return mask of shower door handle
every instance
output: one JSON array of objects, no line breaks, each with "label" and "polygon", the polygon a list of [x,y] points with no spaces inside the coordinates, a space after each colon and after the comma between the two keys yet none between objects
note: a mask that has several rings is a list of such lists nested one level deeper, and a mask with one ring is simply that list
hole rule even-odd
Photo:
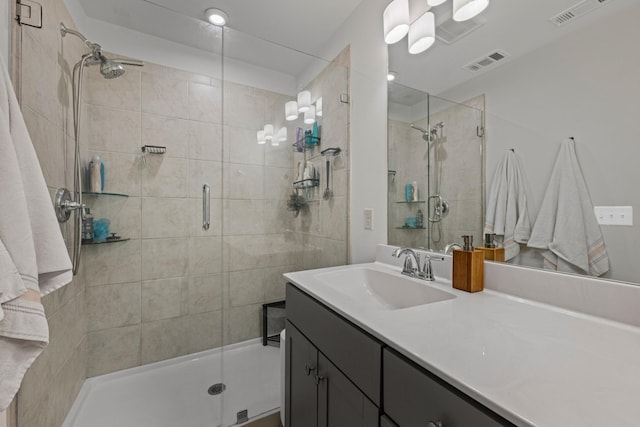
[{"label": "shower door handle", "polygon": [[210,226],[210,186],[207,184],[203,184],[203,222],[202,229],[206,231]]}]

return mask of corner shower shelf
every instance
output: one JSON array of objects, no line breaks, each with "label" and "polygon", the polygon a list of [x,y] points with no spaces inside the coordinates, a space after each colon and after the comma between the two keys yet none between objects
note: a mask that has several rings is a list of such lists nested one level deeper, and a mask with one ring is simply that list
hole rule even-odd
[{"label": "corner shower shelf", "polygon": [[400,227],[396,227],[396,229],[411,230],[426,230],[426,227],[414,227],[402,226]]},{"label": "corner shower shelf", "polygon": [[292,146],[296,152],[301,152],[306,150],[310,150],[320,145],[321,139],[320,137],[309,136],[306,136],[296,141]]},{"label": "corner shower shelf", "polygon": [[396,201],[396,203],[403,204],[415,204],[423,203],[427,202],[423,200],[413,201],[408,201],[404,200],[406,201]]},{"label": "corner shower shelf", "polygon": [[97,196],[106,196],[125,197],[129,197],[129,195],[127,194],[118,193],[104,192],[88,192],[84,191],[82,192],[84,195]]}]

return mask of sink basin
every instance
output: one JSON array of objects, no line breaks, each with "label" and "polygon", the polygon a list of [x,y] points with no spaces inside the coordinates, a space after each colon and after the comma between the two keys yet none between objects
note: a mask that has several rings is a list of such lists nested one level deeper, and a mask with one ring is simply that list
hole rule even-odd
[{"label": "sink basin", "polygon": [[354,268],[320,274],[316,277],[329,287],[354,302],[378,308],[390,310],[400,309],[443,301],[455,298],[455,295],[430,286],[426,282],[422,283],[411,279],[370,268]]}]

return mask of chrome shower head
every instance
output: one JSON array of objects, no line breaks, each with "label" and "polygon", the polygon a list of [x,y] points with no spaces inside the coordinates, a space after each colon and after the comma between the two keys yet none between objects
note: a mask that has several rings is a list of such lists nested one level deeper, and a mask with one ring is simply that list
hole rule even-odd
[{"label": "chrome shower head", "polygon": [[113,79],[119,77],[125,73],[125,69],[123,65],[116,61],[108,59],[104,55],[100,54],[100,72],[104,78],[109,79]]},{"label": "chrome shower head", "polygon": [[423,134],[427,134],[427,130],[416,125],[412,123],[411,125],[410,123],[410,127],[419,131],[423,133]]}]

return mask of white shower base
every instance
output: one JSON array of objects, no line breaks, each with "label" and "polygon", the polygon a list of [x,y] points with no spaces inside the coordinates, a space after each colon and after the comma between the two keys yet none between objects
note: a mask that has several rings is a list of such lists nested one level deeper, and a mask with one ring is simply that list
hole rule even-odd
[{"label": "white shower base", "polygon": [[[100,376],[86,380],[62,427],[211,427],[236,425],[238,412],[247,409],[250,421],[277,412],[280,402],[280,357],[279,348],[271,346],[262,347],[261,339],[254,339],[246,342],[193,354]],[[211,396],[207,391],[210,386],[223,381],[227,388],[221,395]]]}]

